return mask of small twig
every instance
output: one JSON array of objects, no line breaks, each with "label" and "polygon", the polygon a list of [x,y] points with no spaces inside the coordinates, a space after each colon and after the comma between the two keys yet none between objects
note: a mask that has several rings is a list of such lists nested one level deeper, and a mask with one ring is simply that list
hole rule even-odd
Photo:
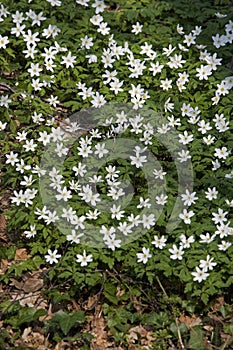
[{"label": "small twig", "polygon": [[4,83],[0,83],[0,90],[7,91],[12,92],[10,93],[15,93],[15,90],[8,85]]},{"label": "small twig", "polygon": [[158,276],[156,276],[156,279],[162,291],[167,298],[168,296],[160,280]]},{"label": "small twig", "polygon": [[232,345],[233,341],[233,336],[230,336],[220,348],[220,350],[224,350],[227,346]]},{"label": "small twig", "polygon": [[175,320],[177,328],[178,338],[180,345],[182,349],[185,349],[185,347],[183,343],[180,331],[179,324],[177,317],[176,316]]}]

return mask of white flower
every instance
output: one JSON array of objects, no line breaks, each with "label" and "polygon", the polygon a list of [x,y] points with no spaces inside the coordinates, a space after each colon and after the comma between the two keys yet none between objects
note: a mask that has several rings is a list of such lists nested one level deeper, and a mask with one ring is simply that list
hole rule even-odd
[{"label": "white flower", "polygon": [[97,14],[104,11],[104,10],[106,6],[104,3],[104,1],[100,0],[95,0],[95,1],[92,5],[93,8],[95,8],[96,15]]},{"label": "white flower", "polygon": [[71,241],[71,243],[74,243],[79,244],[80,242],[80,237],[84,236],[83,235],[83,233],[79,234],[77,234],[75,230],[72,230],[71,234],[70,234],[66,236],[67,240],[67,241]]},{"label": "white flower", "polygon": [[105,143],[99,143],[95,145],[95,147],[96,151],[94,152],[97,156],[98,155],[99,158],[101,158],[106,154],[110,152],[106,149],[105,148]]},{"label": "white flower", "polygon": [[98,61],[98,57],[96,55],[92,54],[84,56],[88,59],[88,63],[96,63]]},{"label": "white flower", "polygon": [[190,224],[191,222],[190,218],[195,215],[193,211],[189,211],[189,213],[186,208],[185,210],[184,208],[183,213],[179,214],[179,217],[183,220],[185,224]]},{"label": "white flower", "polygon": [[40,81],[39,77],[38,79],[32,79],[32,81],[31,85],[35,91],[40,91],[44,85],[44,83],[40,82]]},{"label": "white flower", "polygon": [[13,167],[18,161],[19,163],[18,153],[13,153],[15,152],[11,151],[10,154],[6,154],[6,159],[7,157],[6,164],[11,164]]},{"label": "white flower", "polygon": [[30,170],[31,168],[31,166],[30,165],[26,165],[23,159],[21,159],[20,162],[19,161],[16,165],[16,171],[19,171],[22,175],[25,171],[26,170]]},{"label": "white flower", "polygon": [[53,252],[50,248],[47,253],[47,255],[45,255],[46,262],[47,262],[51,263],[49,264],[58,263],[58,259],[62,256],[59,254],[57,254],[58,250],[56,248]]},{"label": "white flower", "polygon": [[157,127],[157,132],[161,134],[166,134],[170,129],[169,124],[162,124],[162,126],[161,127]]},{"label": "white flower", "polygon": [[30,68],[27,69],[27,70],[30,74],[31,77],[38,76],[40,75],[40,73],[43,69],[39,67],[39,63],[33,64],[35,63],[31,63]]},{"label": "white flower", "polygon": [[63,188],[59,187],[58,188],[57,190],[59,194],[55,196],[58,201],[63,200],[66,202],[69,201],[67,200],[72,198],[71,191],[66,188],[68,187],[64,186]]},{"label": "white flower", "polygon": [[36,228],[35,230],[35,225],[30,225],[30,230],[26,231],[24,231],[24,234],[26,238],[30,238],[35,236],[37,233]]},{"label": "white flower", "polygon": [[225,160],[230,153],[230,151],[228,151],[226,147],[221,147],[223,148],[215,148],[215,151],[214,156],[220,159],[224,159]]},{"label": "white flower", "polygon": [[154,176],[155,174],[155,179],[159,179],[163,180],[164,176],[168,173],[162,171],[164,170],[162,169],[159,170],[155,169],[153,171]]},{"label": "white flower", "polygon": [[195,242],[195,240],[193,236],[188,237],[188,239],[183,233],[180,237],[180,241],[181,239],[180,245],[184,248],[190,248],[190,244]]},{"label": "white flower", "polygon": [[206,134],[206,132],[212,129],[212,126],[211,128],[210,123],[207,123],[203,120],[202,120],[198,122],[198,127],[199,125],[198,132],[199,130],[202,134]]},{"label": "white flower", "polygon": [[141,156],[137,153],[136,152],[136,156],[130,156],[131,162],[131,164],[136,166],[136,168],[140,168],[143,167],[143,163],[147,162],[147,157],[145,156]]},{"label": "white flower", "polygon": [[169,249],[170,254],[171,252],[170,258],[173,260],[182,260],[182,256],[184,253],[183,248],[181,245],[178,249],[177,247],[174,243],[172,247],[172,248]]},{"label": "white flower", "polygon": [[128,234],[132,232],[131,227],[127,222],[120,222],[118,227],[117,228],[122,234],[127,236]]},{"label": "white flower", "polygon": [[188,150],[187,151],[183,150],[180,152],[178,152],[179,158],[178,156],[178,160],[182,163],[185,162],[189,159],[191,159],[191,158],[190,154]]},{"label": "white flower", "polygon": [[163,234],[161,237],[159,237],[156,235],[154,235],[154,239],[151,243],[154,245],[155,245],[156,248],[162,249],[166,246],[166,242],[167,240]]},{"label": "white flower", "polygon": [[220,208],[218,208],[218,213],[212,213],[213,217],[212,219],[216,225],[217,224],[220,223],[220,224],[224,222],[225,221],[227,221],[227,218],[225,216],[229,213],[227,212],[222,212],[224,211]]},{"label": "white flower", "polygon": [[75,172],[75,176],[78,176],[83,177],[87,171],[85,168],[86,168],[86,165],[81,163],[80,161],[78,164],[78,168],[77,166],[73,166],[72,170]]},{"label": "white flower", "polygon": [[46,222],[47,226],[48,225],[51,223],[53,223],[59,220],[59,216],[58,218],[56,211],[50,212],[52,211],[48,211],[48,213],[43,217],[45,222]]},{"label": "white flower", "polygon": [[181,26],[179,25],[181,24],[177,24],[177,28],[176,26],[177,32],[178,34],[183,35],[184,33],[183,27]]},{"label": "white flower", "polygon": [[3,106],[7,108],[9,107],[9,105],[12,101],[9,97],[8,95],[2,95],[0,98],[0,106]]},{"label": "white flower", "polygon": [[208,135],[207,137],[203,137],[203,142],[208,145],[212,144],[214,142],[215,138],[214,136]]},{"label": "white flower", "polygon": [[110,235],[104,236],[104,242],[107,247],[112,250],[115,251],[116,248],[120,248],[121,244],[121,240],[120,239],[116,239],[116,237],[115,233]]},{"label": "white flower", "polygon": [[226,37],[225,35],[221,35],[217,33],[215,36],[212,36],[213,41],[213,45],[217,48],[220,48],[221,46],[225,46],[226,42],[227,42]]},{"label": "white flower", "polygon": [[93,39],[92,37],[88,37],[86,34],[85,37],[81,38],[81,48],[84,49],[84,48],[88,50],[94,45],[93,43]]},{"label": "white flower", "polygon": [[142,249],[142,253],[137,253],[137,258],[138,258],[137,262],[143,262],[141,263],[145,264],[149,261],[147,260],[153,256],[150,253],[150,252],[149,248],[147,248],[143,247]]},{"label": "white flower", "polygon": [[151,227],[155,225],[155,218],[154,214],[151,214],[147,216],[148,215],[143,214],[143,216],[141,222],[142,223],[144,228],[150,229]]},{"label": "white flower", "polygon": [[6,46],[9,42],[9,40],[7,36],[4,36],[4,38],[1,34],[0,36],[0,48],[6,49]]},{"label": "white flower", "polygon": [[178,68],[181,68],[184,62],[185,64],[186,60],[182,60],[182,55],[179,55],[175,54],[174,56],[170,56],[169,59],[170,60],[167,64],[171,69],[176,68],[174,69]]},{"label": "white flower", "polygon": [[116,218],[117,220],[121,220],[121,219],[124,215],[124,211],[120,210],[121,208],[120,204],[118,207],[114,204],[113,205],[110,209],[111,213],[112,213],[111,216],[112,219]]},{"label": "white flower", "polygon": [[163,55],[170,56],[170,55],[176,48],[177,47],[173,47],[170,43],[168,47],[169,48],[163,48]]},{"label": "white flower", "polygon": [[205,190],[206,197],[207,199],[211,201],[211,200],[216,199],[217,199],[218,191],[217,192],[216,187],[212,187],[214,188],[208,188],[206,192]]},{"label": "white flower", "polygon": [[196,36],[195,34],[191,33],[187,34],[189,35],[184,35],[185,40],[184,38],[183,43],[187,45],[188,47],[192,45],[193,44],[195,44]]},{"label": "white flower", "polygon": [[168,90],[172,88],[172,80],[169,80],[167,77],[165,80],[161,80],[161,84],[160,86],[162,89],[167,91]]},{"label": "white flower", "polygon": [[213,164],[212,170],[215,171],[221,167],[221,165],[218,159],[214,161],[212,161],[212,166]]},{"label": "white flower", "polygon": [[200,237],[201,238],[200,243],[206,243],[208,244],[212,242],[216,236],[215,234],[211,236],[210,237],[210,233],[208,232],[205,234],[201,234]]},{"label": "white flower", "polygon": [[224,241],[221,241],[221,244],[218,244],[218,247],[220,251],[226,251],[232,244],[232,243]]},{"label": "white flower", "polygon": [[209,275],[209,273],[208,273],[203,269],[198,268],[200,267],[196,267],[196,272],[194,272],[190,273],[194,276],[193,280],[196,281],[200,282],[199,283],[203,281],[204,280],[206,280]]},{"label": "white flower", "polygon": [[197,73],[196,76],[197,76],[199,80],[208,80],[208,77],[212,74],[212,70],[210,65],[201,65],[200,68],[196,68]]},{"label": "white flower", "polygon": [[7,123],[2,123],[0,120],[0,131],[5,130],[6,129]]},{"label": "white flower", "polygon": [[86,213],[86,218],[91,220],[95,220],[99,218],[98,217],[100,214],[96,208],[94,211],[88,210],[90,211]]},{"label": "white flower", "polygon": [[99,92],[96,92],[95,96],[93,96],[93,99],[91,101],[92,105],[96,108],[100,108],[102,106],[106,103],[106,101],[103,95],[100,95]]},{"label": "white flower", "polygon": [[190,206],[195,203],[198,198],[199,197],[195,197],[196,193],[197,192],[189,192],[188,188],[187,190],[186,188],[186,192],[185,194],[181,194],[181,198],[184,203],[185,206]]},{"label": "white flower", "polygon": [[131,227],[137,226],[136,227],[141,223],[140,217],[139,215],[135,216],[133,215],[135,214],[130,214],[132,215],[128,216],[128,220],[131,224]]},{"label": "white flower", "polygon": [[200,260],[200,264],[199,267],[203,269],[203,271],[213,270],[213,267],[217,265],[217,263],[213,262],[213,258],[210,258],[210,255],[207,255],[206,260]]},{"label": "white flower", "polygon": [[115,91],[113,92],[117,95],[120,91],[122,91],[124,90],[120,87],[123,85],[123,81],[120,82],[119,79],[115,78],[114,78],[112,82],[110,82],[110,90]]},{"label": "white flower", "polygon": [[132,25],[132,30],[130,31],[136,35],[140,33],[141,32],[142,32],[143,25],[142,25],[138,22],[137,21],[135,25]]},{"label": "white flower", "polygon": [[167,201],[168,197],[167,195],[161,194],[160,196],[156,196],[155,200],[156,198],[156,203],[159,205],[165,205]]},{"label": "white flower", "polygon": [[165,102],[164,104],[164,108],[165,112],[169,111],[170,113],[174,108],[174,103],[170,102],[170,98],[171,100],[170,96]]},{"label": "white flower", "polygon": [[35,144],[34,145],[34,140],[32,139],[30,140],[26,140],[25,145],[24,143],[23,148],[25,148],[25,151],[28,152],[30,151],[33,152],[36,150],[34,149],[38,146]]},{"label": "white flower", "polygon": [[28,176],[23,176],[24,180],[19,182],[21,183],[20,184],[23,186],[24,186],[28,187],[32,185],[32,183],[36,180],[33,180],[32,175]]},{"label": "white flower", "polygon": [[88,255],[86,255],[86,250],[84,250],[83,253],[83,255],[77,254],[76,257],[77,258],[76,261],[81,264],[82,267],[85,266],[89,265],[88,264],[88,263],[93,261],[92,254]]},{"label": "white flower", "polygon": [[152,72],[153,76],[154,76],[159,73],[161,73],[162,69],[163,69],[164,65],[160,64],[158,60],[156,63],[152,63],[151,61],[150,65],[151,63],[151,67],[148,69]]},{"label": "white flower", "polygon": [[215,15],[217,18],[224,18],[228,16],[225,14],[221,14],[220,12],[216,12]]},{"label": "white flower", "polygon": [[97,28],[97,32],[99,32],[103,35],[105,35],[109,34],[110,30],[110,27],[107,27],[108,23],[106,22],[101,22],[99,25],[98,30]]},{"label": "white flower", "polygon": [[98,14],[99,15],[94,15],[94,16],[90,18],[90,22],[94,25],[99,26],[102,21],[103,21],[103,17],[102,16]]},{"label": "white flower", "polygon": [[178,135],[180,139],[179,142],[185,145],[193,141],[193,137],[192,133],[191,135],[188,135],[188,132],[185,130],[183,135],[181,134]]},{"label": "white flower", "polygon": [[215,234],[220,236],[220,238],[222,238],[226,237],[230,234],[231,230],[231,227],[229,227],[230,223],[229,221],[227,224],[223,224],[223,223],[221,224],[216,226],[217,230],[216,229]]},{"label": "white flower", "polygon": [[66,66],[66,68],[70,68],[68,67],[74,68],[74,64],[76,59],[76,56],[72,56],[72,53],[69,51],[67,56],[62,56],[63,61],[62,59],[61,64],[65,64]]}]

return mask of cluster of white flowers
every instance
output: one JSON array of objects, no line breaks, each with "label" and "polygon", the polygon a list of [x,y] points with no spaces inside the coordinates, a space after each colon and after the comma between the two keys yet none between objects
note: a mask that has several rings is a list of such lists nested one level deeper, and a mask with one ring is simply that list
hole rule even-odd
[{"label": "cluster of white flowers", "polygon": [[[177,31],[181,38],[180,44],[176,46],[170,45],[159,52],[155,51],[152,44],[143,42],[138,53],[130,43],[118,44],[111,32],[110,26],[104,19],[105,3],[101,0],[76,0],[76,6],[90,7],[96,13],[90,17],[90,24],[98,35],[103,35],[106,44],[101,53],[96,45],[94,36],[84,35],[79,38],[79,46],[75,53],[55,40],[61,31],[59,27],[49,24],[47,28],[42,29],[43,22],[47,20],[42,11],[38,13],[32,10],[24,13],[17,11],[11,14],[5,6],[1,4],[0,22],[11,16],[13,25],[10,33],[24,42],[25,48],[22,53],[28,61],[27,72],[34,92],[39,93],[42,88],[51,87],[56,82],[56,73],[63,69],[71,70],[77,66],[78,54],[84,52],[87,64],[91,67],[97,64],[101,67],[103,83],[109,93],[105,95],[83,81],[77,81],[77,96],[83,101],[96,108],[100,108],[108,102],[108,94],[114,97],[121,94],[128,97],[134,111],[138,112],[133,117],[122,111],[113,119],[105,121],[111,130],[109,136],[129,132],[140,139],[142,147],[136,146],[133,154],[129,158],[129,163],[142,172],[148,160],[147,153],[153,143],[153,137],[156,133],[168,135],[170,130],[178,130],[180,149],[176,156],[179,163],[185,163],[192,158],[192,147],[197,137],[209,154],[209,146],[214,145],[214,151],[210,156],[213,175],[219,170],[223,170],[225,178],[233,179],[233,170],[229,168],[227,161],[231,155],[231,149],[226,147],[220,136],[230,129],[228,112],[215,112],[209,117],[206,110],[200,110],[195,99],[188,103],[187,98],[182,101],[182,93],[187,91],[193,77],[202,86],[215,72],[222,63],[217,53],[208,52],[205,45],[196,45],[196,40],[202,32],[202,27],[196,27],[187,35],[181,26],[177,25]],[[88,171],[85,164],[81,161],[73,168],[73,178],[67,181],[55,166],[49,173],[50,186],[56,193],[57,202],[71,202],[74,196],[85,203],[87,209],[85,214],[80,216],[68,205],[60,216],[72,226],[66,240],[72,244],[80,244],[81,237],[85,236],[86,222],[92,220],[96,221],[102,214],[97,205],[101,202],[101,195],[94,190],[96,184],[106,183],[106,196],[115,202],[110,208],[109,219],[116,223],[109,226],[101,225],[99,232],[106,247],[113,251],[122,245],[122,236],[130,235],[135,228],[151,230],[155,226],[156,216],[152,209],[149,215],[130,213],[122,207],[121,199],[126,196],[120,171],[113,164],[105,167],[105,175],[91,175],[87,184],[81,184],[80,180]],[[143,247],[141,252],[137,253],[138,262],[147,263],[152,256],[151,249],[167,249],[171,260],[182,260],[187,249],[196,241],[207,245],[215,240],[219,251],[226,251],[232,244],[226,239],[232,236],[233,230],[227,218],[228,213],[224,208],[216,207],[220,190],[216,187],[206,187],[204,190],[206,202],[215,227],[212,232],[202,232],[198,238],[185,232],[185,227],[192,227],[192,221],[197,213],[193,207],[203,195],[203,190],[198,193],[186,187],[180,198],[186,208],[178,215],[184,228],[184,233],[179,236],[180,243],[171,242],[164,234],[154,234],[149,248]],[[16,138],[22,144],[23,152],[34,154],[38,148],[52,143],[56,144],[55,153],[61,158],[67,154],[66,140],[67,134],[61,127],[56,127],[53,118],[34,112],[31,120],[36,126],[45,125],[50,127],[50,131],[40,131],[34,139],[24,131],[17,133]],[[17,205],[32,206],[38,190],[32,187],[37,179],[45,174],[45,170],[25,159],[11,150],[6,156],[6,164],[12,165],[23,177],[19,184],[24,188],[15,192],[11,202]],[[140,79],[146,74],[152,75],[154,87],[167,95],[164,107],[167,123],[153,127],[139,112],[151,97]],[[98,159],[104,159],[111,151],[105,142],[95,142],[104,136],[98,129],[94,129],[86,136],[80,138],[76,151],[81,160],[86,160],[94,155]],[[233,76],[228,76],[217,84],[215,95],[209,96],[211,107],[217,106],[225,95],[229,94],[233,86]],[[200,282],[206,279],[216,264],[208,253],[206,260],[201,260],[193,275],[194,281]],[[165,206],[169,197],[163,192],[152,199],[146,196],[139,196],[136,209],[146,208],[149,210],[155,203],[159,206]],[[215,49],[233,43],[233,21],[226,23],[224,35],[217,34],[212,37]],[[56,223],[60,219],[59,212],[44,207],[35,209],[35,215],[47,225]],[[195,48],[199,55],[198,66],[194,72],[188,70],[190,47]],[[78,254],[76,261],[84,267],[94,259],[84,249],[83,254]],[[58,251],[49,249],[44,259],[50,263],[57,263],[61,255]],[[162,167],[151,169],[156,183],[166,178],[167,173]],[[4,51],[11,43],[11,38],[6,35],[0,35],[0,49]],[[0,96],[0,107],[9,108],[13,101],[7,94]],[[36,225],[32,225],[24,233],[25,237],[33,238],[37,235]],[[143,31],[143,27],[138,21],[132,28],[132,35],[138,36]],[[57,95],[48,95],[47,102],[55,108],[59,102]],[[48,39],[53,43],[48,47],[40,48],[43,39]],[[53,6],[61,6],[63,1],[47,0]],[[75,131],[80,127],[75,123],[65,131]],[[7,128],[7,122],[0,122],[0,132]],[[178,104],[173,98],[173,94],[178,94],[182,103]],[[233,206],[231,198],[226,199],[224,205]],[[121,62],[121,70],[117,71],[117,62]],[[43,74],[50,75],[50,79],[43,79]],[[212,134],[219,135],[218,139]],[[221,18],[220,13],[215,16]],[[89,207],[98,207],[93,210]]]}]

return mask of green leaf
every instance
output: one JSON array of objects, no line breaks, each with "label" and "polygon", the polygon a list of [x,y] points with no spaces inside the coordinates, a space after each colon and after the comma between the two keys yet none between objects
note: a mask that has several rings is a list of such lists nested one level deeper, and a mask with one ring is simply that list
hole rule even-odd
[{"label": "green leaf", "polygon": [[34,321],[38,320],[40,316],[44,316],[48,313],[43,309],[38,309],[31,307],[25,307],[21,309],[20,310],[17,316],[15,315],[5,321],[14,327],[15,328],[16,328],[20,327],[22,324],[27,323],[31,323]]},{"label": "green leaf", "polygon": [[61,311],[58,311],[56,315],[51,319],[50,323],[58,323],[64,335],[67,335],[71,328],[73,328],[76,324],[80,324],[85,322],[85,317],[84,312],[80,311],[73,311],[73,312],[69,314],[65,312],[60,310]]},{"label": "green leaf", "polygon": [[119,304],[118,303],[118,300],[116,296],[117,289],[116,291],[116,286],[110,283],[106,283],[104,286],[104,289],[103,293],[106,298],[112,303],[115,305]]},{"label": "green leaf", "polygon": [[11,260],[14,259],[15,253],[16,251],[16,247],[14,246],[9,247],[1,246],[0,247],[0,259],[7,259]]},{"label": "green leaf", "polygon": [[204,335],[204,334],[201,328],[199,327],[193,327],[192,329],[191,327],[190,336],[189,345],[190,349],[197,350],[205,350],[206,348],[203,341]]}]

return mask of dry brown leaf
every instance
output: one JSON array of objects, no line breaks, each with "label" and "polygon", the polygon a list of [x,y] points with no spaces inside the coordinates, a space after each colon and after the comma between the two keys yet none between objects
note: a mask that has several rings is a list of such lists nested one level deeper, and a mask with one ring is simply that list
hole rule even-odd
[{"label": "dry brown leaf", "polygon": [[21,249],[17,249],[16,252],[14,259],[15,260],[26,260],[31,257],[30,256],[30,255],[27,254],[27,250],[24,248],[19,248]]},{"label": "dry brown leaf", "polygon": [[204,329],[209,332],[212,332],[214,329],[214,327],[210,325],[206,325],[202,327],[204,328],[202,329]]},{"label": "dry brown leaf", "polygon": [[129,348],[133,350],[138,348],[135,343],[137,342],[140,347],[140,349],[150,349],[152,344],[156,339],[151,331],[146,330],[142,325],[138,325],[140,326],[133,327],[129,330],[129,334],[127,335],[127,339]]},{"label": "dry brown leaf", "polygon": [[[44,322],[46,320],[47,320],[51,319],[54,315],[54,313],[52,311],[53,305],[50,303],[48,308],[47,315],[39,317],[39,321]],[[45,308],[44,306],[43,308]]]},{"label": "dry brown leaf", "polygon": [[98,295],[93,295],[95,296],[89,296],[87,303],[86,308],[87,309],[89,310],[93,308],[98,300]]},{"label": "dry brown leaf", "polygon": [[178,318],[179,322],[183,323],[185,324],[187,328],[191,328],[195,326],[201,325],[202,321],[201,318],[197,317],[194,315],[192,315],[192,317],[187,316],[183,314],[180,314],[182,315]]},{"label": "dry brown leaf", "polygon": [[33,332],[31,327],[28,327],[24,329],[21,339],[20,338],[17,342],[16,340],[16,345],[20,346],[20,344],[22,348],[22,345],[27,344],[27,346],[28,346],[35,348],[36,346],[37,350],[45,350],[48,348],[46,347],[45,346],[45,338],[43,334],[39,332]]},{"label": "dry brown leaf", "polygon": [[31,327],[28,327],[24,329],[22,336],[22,340],[26,342],[28,342],[28,335],[31,333],[32,329]]},{"label": "dry brown leaf", "polygon": [[121,289],[121,287],[119,286],[117,286],[117,291],[116,296],[119,297],[120,297],[125,294],[125,289]]},{"label": "dry brown leaf", "polygon": [[96,315],[92,315],[90,318],[91,322],[90,326],[92,330],[91,331],[91,332],[94,337],[92,340],[90,349],[93,350],[102,350],[109,349],[109,348],[112,344],[112,343],[108,341],[107,323],[105,319],[102,315],[102,309],[98,309],[98,315],[96,311]]},{"label": "dry brown leaf", "polygon": [[23,292],[19,292],[17,293],[11,293],[11,301],[19,301],[19,303],[21,306],[25,306],[34,307],[38,309],[42,309],[40,308],[46,309],[47,307],[47,301],[41,297],[40,293],[36,292],[35,294],[31,293],[26,294]]},{"label": "dry brown leaf", "polygon": [[33,292],[40,290],[43,286],[43,279],[37,278],[28,278],[23,284],[22,288],[26,293]]},{"label": "dry brown leaf", "polygon": [[17,288],[17,289],[22,290],[23,282],[24,281],[19,281],[13,278],[10,279],[12,285]]},{"label": "dry brown leaf", "polygon": [[221,297],[216,298],[214,305],[212,306],[212,310],[215,311],[220,311],[218,310],[222,307],[221,306],[225,305],[225,301],[223,296],[219,296]]},{"label": "dry brown leaf", "polygon": [[80,307],[72,297],[71,301],[73,305],[73,308],[78,311],[82,309]]},{"label": "dry brown leaf", "polygon": [[6,219],[4,215],[2,214],[0,214],[0,231],[4,231],[6,227]]},{"label": "dry brown leaf", "polygon": [[5,274],[5,273],[11,264],[7,259],[1,259],[0,264],[0,274]]},{"label": "dry brown leaf", "polygon": [[141,304],[137,299],[136,296],[134,296],[132,297],[133,305],[134,307],[139,314],[142,314],[144,310],[143,309],[142,305]]}]

